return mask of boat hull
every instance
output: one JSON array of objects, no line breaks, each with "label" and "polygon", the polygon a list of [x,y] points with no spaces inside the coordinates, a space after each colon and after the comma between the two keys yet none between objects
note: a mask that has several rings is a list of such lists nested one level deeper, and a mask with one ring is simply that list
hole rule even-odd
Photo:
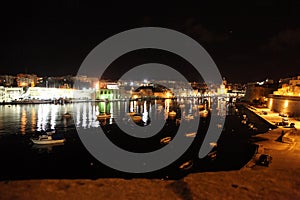
[{"label": "boat hull", "polygon": [[31,139],[31,141],[35,144],[43,145],[52,144],[57,144],[64,143],[65,141],[65,139],[55,140],[41,140]]},{"label": "boat hull", "polygon": [[103,115],[97,115],[97,119],[107,119],[111,117],[111,115],[107,114]]}]

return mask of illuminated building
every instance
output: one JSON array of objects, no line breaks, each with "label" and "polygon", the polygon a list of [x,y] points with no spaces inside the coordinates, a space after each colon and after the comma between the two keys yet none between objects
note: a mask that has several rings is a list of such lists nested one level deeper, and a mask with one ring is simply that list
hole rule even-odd
[{"label": "illuminated building", "polygon": [[284,113],[290,116],[300,117],[300,76],[299,76],[291,78],[287,79],[284,79],[288,81],[282,82],[280,80],[281,84],[281,88],[280,88],[272,94],[268,96],[268,107],[275,112]]},{"label": "illuminated building", "polygon": [[35,86],[37,83],[38,78],[37,75],[33,74],[18,74],[16,78],[17,83],[18,87],[35,87]]},{"label": "illuminated building", "polygon": [[121,95],[120,94],[119,87],[117,83],[101,81],[99,81],[99,82],[95,84],[96,94],[96,100],[104,100],[119,99]]},{"label": "illuminated building", "polygon": [[16,78],[15,76],[7,75],[1,75],[0,78],[0,85],[2,86],[9,87],[16,86]]},{"label": "illuminated building", "polygon": [[153,98],[151,99],[160,98],[173,98],[174,96],[174,95],[171,90],[163,86],[155,84],[149,84],[142,86],[138,88],[134,91],[133,90],[131,98],[135,99],[140,98]]},{"label": "illuminated building", "polygon": [[24,93],[23,88],[17,87],[6,87],[0,86],[0,102],[2,103],[7,102],[11,102],[11,101],[19,99],[22,95]]},{"label": "illuminated building", "polygon": [[266,80],[261,82],[249,83],[247,84],[245,96],[245,100],[249,102],[254,102],[262,104],[266,103],[268,95],[273,93],[278,87],[278,85],[272,80],[268,79]]},{"label": "illuminated building", "polygon": [[290,79],[288,83],[283,83],[281,88],[280,88],[272,94],[276,95],[291,96],[300,96],[300,76],[296,76],[298,77],[292,77],[294,78]]}]

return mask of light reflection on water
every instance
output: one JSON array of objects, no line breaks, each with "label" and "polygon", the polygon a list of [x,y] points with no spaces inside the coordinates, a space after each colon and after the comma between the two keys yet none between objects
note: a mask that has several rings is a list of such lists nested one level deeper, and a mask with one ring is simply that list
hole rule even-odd
[{"label": "light reflection on water", "polygon": [[[122,115],[132,112],[142,115],[142,121],[146,123],[149,117],[149,116],[153,116],[155,120],[162,111],[166,120],[169,112],[174,111],[178,114],[177,118],[182,117],[183,119],[187,116],[199,117],[199,110],[196,106],[200,104],[198,100],[186,100],[184,106],[180,103],[183,100],[173,101],[169,99],[164,101],[160,100],[147,101],[136,101],[124,102],[120,101],[116,102],[82,103],[60,105],[48,104],[16,105],[4,105],[0,106],[0,134],[14,134],[19,133],[23,134],[37,130],[38,131],[57,128],[63,128],[67,129],[73,125],[84,128],[98,127],[103,124],[112,123],[116,120],[123,120]],[[103,113],[111,114],[111,117],[103,122],[97,120],[97,115],[102,114]],[[217,107],[221,108],[225,106],[224,102],[219,102]],[[64,113],[70,113],[72,117],[65,117]],[[180,111],[182,111],[182,116],[180,116]]]}]

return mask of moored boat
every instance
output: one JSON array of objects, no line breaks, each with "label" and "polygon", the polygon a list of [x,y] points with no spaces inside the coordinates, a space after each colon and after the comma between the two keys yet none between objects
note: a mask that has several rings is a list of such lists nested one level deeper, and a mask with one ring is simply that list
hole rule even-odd
[{"label": "moored boat", "polygon": [[64,143],[65,141],[65,139],[55,139],[55,140],[51,137],[53,136],[47,135],[42,135],[37,139],[31,139],[31,141],[35,144],[45,145],[48,144],[55,144]]},{"label": "moored boat", "polygon": [[171,117],[175,117],[177,113],[174,111],[172,111],[168,113],[168,116]]},{"label": "moored boat", "polygon": [[200,112],[199,110],[200,117],[206,118],[208,115],[208,111],[206,110],[201,110]]},{"label": "moored boat", "polygon": [[142,116],[139,114],[135,114],[131,116],[131,119],[136,123],[140,122],[142,120]]},{"label": "moored boat", "polygon": [[97,115],[97,119],[107,119],[111,117],[111,115],[109,114],[99,114],[101,115]]},{"label": "moored boat", "polygon": [[67,112],[64,114],[63,113],[63,117],[68,118],[72,117],[71,116],[71,114]]}]

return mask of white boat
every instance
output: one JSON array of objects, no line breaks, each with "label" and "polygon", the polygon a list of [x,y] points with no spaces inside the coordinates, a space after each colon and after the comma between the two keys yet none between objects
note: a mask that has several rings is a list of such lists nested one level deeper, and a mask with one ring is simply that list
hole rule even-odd
[{"label": "white boat", "polygon": [[50,144],[55,144],[64,143],[65,141],[65,139],[63,139],[53,140],[51,136],[47,135],[42,135],[41,137],[40,135],[38,139],[31,139],[31,141],[35,144],[39,144],[43,145]]},{"label": "white boat", "polygon": [[186,107],[184,106],[186,105],[182,104],[178,106],[180,107],[178,108],[182,108],[181,109]]},{"label": "white boat", "polygon": [[162,111],[163,107],[162,105],[158,105],[157,109],[158,111]]},{"label": "white boat", "polygon": [[194,116],[190,114],[183,117],[185,118],[183,119],[188,120],[193,120],[194,118]]}]

